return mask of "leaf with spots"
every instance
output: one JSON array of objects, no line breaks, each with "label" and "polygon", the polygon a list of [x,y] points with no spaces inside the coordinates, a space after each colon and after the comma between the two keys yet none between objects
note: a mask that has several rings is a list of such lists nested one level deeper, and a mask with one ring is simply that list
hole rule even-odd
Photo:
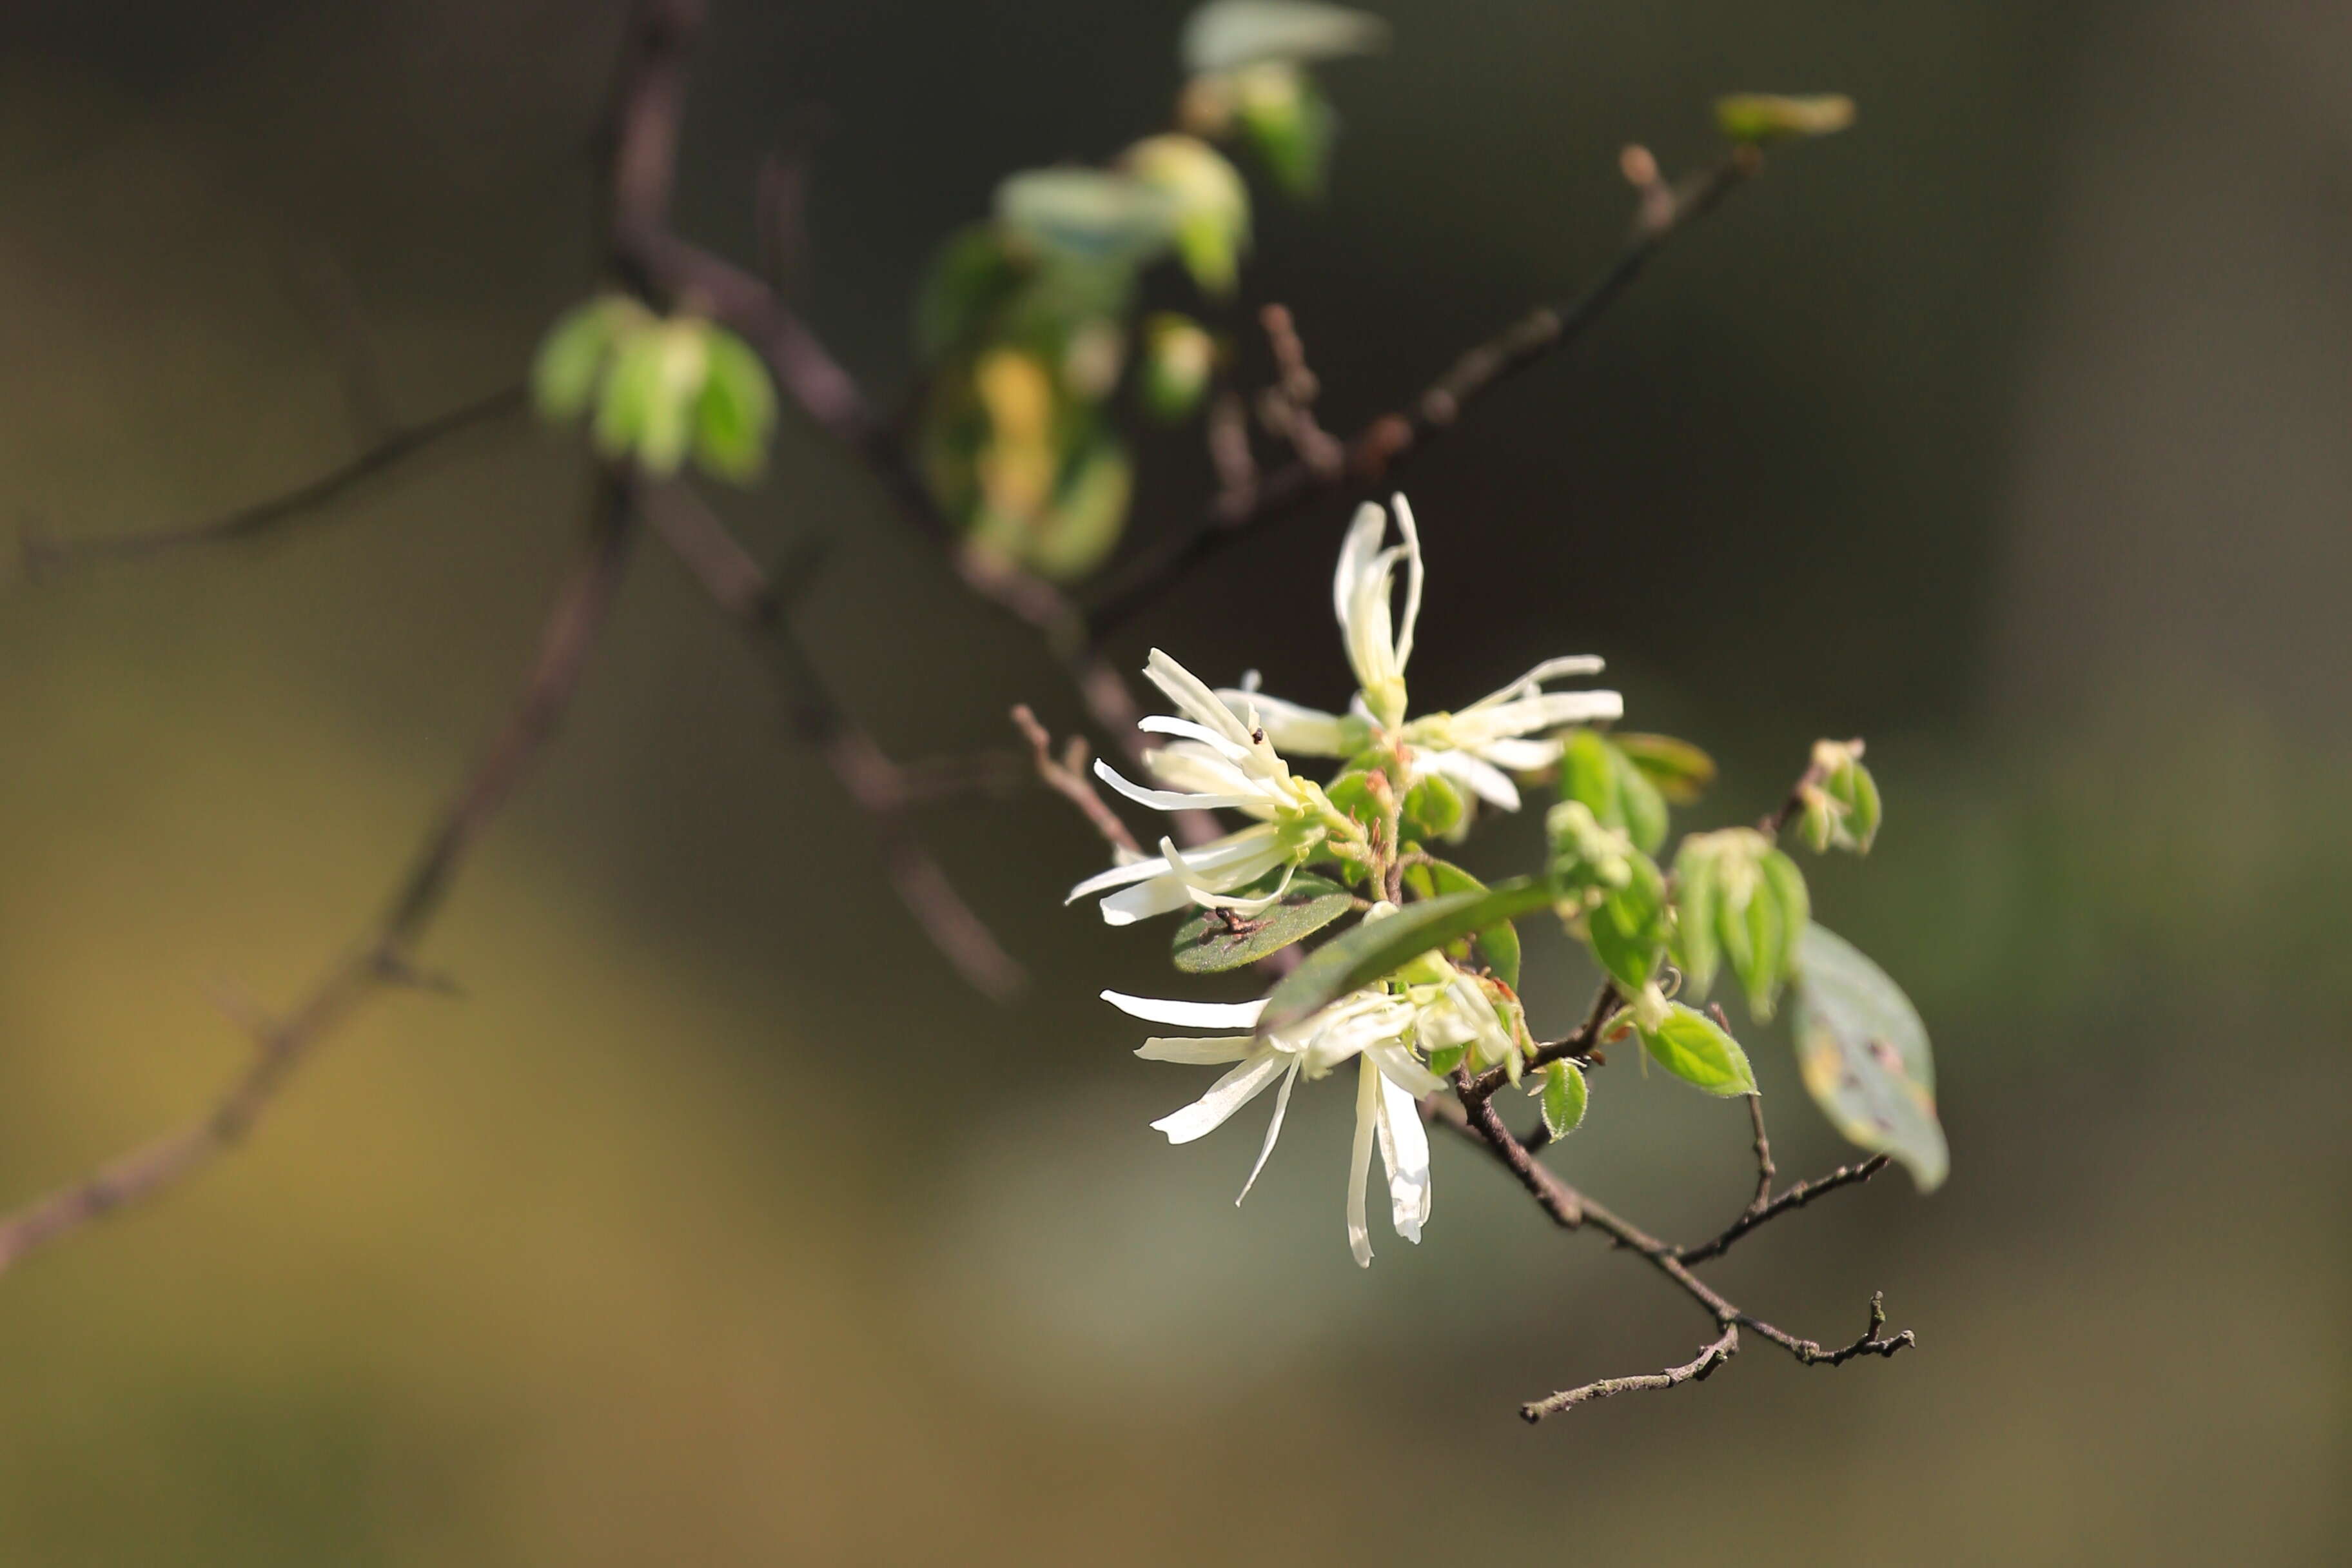
[{"label": "leaf with spots", "polygon": [[1909,999],[1873,962],[1843,940],[1817,924],[1808,924],[1798,944],[1794,1031],[1801,1068],[1810,1092],[1842,1134],[1863,1148],[1889,1154],[1908,1168],[1921,1192],[1931,1192],[1944,1181],[1948,1170],[1948,1147],[1935,1110],[1933,1061],[1927,1032]]}]

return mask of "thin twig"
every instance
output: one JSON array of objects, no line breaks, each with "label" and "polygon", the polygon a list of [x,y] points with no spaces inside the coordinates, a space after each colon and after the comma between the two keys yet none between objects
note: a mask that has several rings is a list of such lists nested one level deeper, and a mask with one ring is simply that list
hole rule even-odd
[{"label": "thin twig", "polygon": [[1737,1353],[1739,1347],[1738,1324],[1727,1324],[1717,1340],[1703,1347],[1696,1360],[1658,1373],[1603,1379],[1522,1405],[1520,1414],[1531,1424],[1586,1403],[1630,1392],[1666,1390],[1692,1381],[1703,1381]]},{"label": "thin twig", "polygon": [[1633,236],[1598,280],[1572,302],[1539,307],[1460,357],[1405,410],[1381,415],[1347,443],[1344,461],[1329,468],[1298,457],[1243,489],[1223,491],[1192,526],[1139,556],[1087,601],[1086,625],[1097,638],[1122,626],[1176,581],[1239,540],[1343,488],[1370,489],[1385,482],[1398,464],[1456,424],[1471,402],[1573,342],[1622,294],[1676,233],[1707,213],[1759,171],[1762,162],[1753,149],[1742,148],[1682,189],[1663,210],[1647,192]]},{"label": "thin twig", "polygon": [[1745,1211],[1722,1233],[1706,1242],[1681,1249],[1679,1256],[1686,1262],[1700,1262],[1721,1256],[1741,1237],[1783,1214],[1801,1208],[1839,1188],[1867,1182],[1888,1167],[1889,1156],[1878,1153],[1856,1164],[1840,1166],[1825,1175],[1799,1183],[1783,1193]]},{"label": "thin twig", "polygon": [[1013,707],[1011,720],[1030,745],[1037,775],[1048,786],[1075,805],[1112,848],[1141,859],[1144,852],[1131,831],[1102,798],[1088,773],[1087,749],[1082,737],[1073,737],[1064,756],[1056,758],[1053,752],[1051,736],[1026,704]]},{"label": "thin twig", "polygon": [[70,540],[27,533],[20,542],[22,566],[31,581],[56,570],[104,561],[142,559],[191,547],[257,540],[312,519],[347,493],[425,453],[448,437],[520,410],[524,405],[524,388],[517,384],[394,432],[339,467],[284,492],[205,521],[132,532]]},{"label": "thin twig", "polygon": [[654,528],[720,610],[735,620],[764,654],[796,736],[815,748],[872,828],[882,848],[892,886],[933,944],[976,990],[1001,1001],[1025,984],[1025,974],[957,891],[916,833],[908,810],[913,795],[902,773],[832,695],[790,623],[775,584],[691,489],[673,482],[652,490],[647,510]]},{"label": "thin twig", "polygon": [[158,1196],[195,1173],[246,1137],[299,1067],[374,992],[416,980],[409,952],[430,923],[475,842],[553,733],[574,692],[621,579],[635,527],[626,482],[608,473],[599,483],[586,553],[545,621],[537,655],[515,707],[425,839],[394,898],[370,933],[323,973],[283,1019],[272,1020],[240,1004],[229,1011],[254,1037],[257,1055],[208,1110],[193,1123],[104,1164],[87,1179],[43,1196],[0,1219],[0,1273],[33,1251],[111,1212]]}]

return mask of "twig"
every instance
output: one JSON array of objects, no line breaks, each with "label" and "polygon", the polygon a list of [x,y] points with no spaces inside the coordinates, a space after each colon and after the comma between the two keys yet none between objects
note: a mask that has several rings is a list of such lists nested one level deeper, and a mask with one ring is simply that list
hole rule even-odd
[{"label": "twig", "polygon": [[684,484],[671,483],[652,490],[647,510],[653,527],[721,611],[732,617],[765,655],[795,734],[818,751],[850,799],[864,814],[881,845],[892,886],[934,945],[975,989],[1002,1001],[1025,984],[1025,974],[956,890],[916,834],[908,809],[915,796],[903,773],[832,695],[790,624],[776,586],[702,501]]},{"label": "twig", "polygon": [[1255,530],[1295,513],[1339,488],[1371,488],[1385,481],[1399,463],[1454,426],[1469,405],[1492,389],[1572,343],[1601,316],[1677,232],[1708,212],[1759,170],[1762,162],[1753,149],[1742,148],[1676,193],[1671,205],[1662,210],[1647,191],[1633,233],[1608,269],[1583,295],[1568,303],[1540,306],[1460,358],[1423,392],[1409,409],[1377,416],[1347,443],[1344,462],[1327,469],[1300,458],[1264,476],[1244,490],[1223,492],[1192,526],[1140,556],[1088,600],[1086,621],[1097,638],[1123,625],[1177,580]]},{"label": "twig", "polygon": [[1782,1214],[1801,1208],[1838,1188],[1867,1182],[1888,1167],[1889,1156],[1879,1153],[1853,1165],[1842,1165],[1823,1176],[1798,1183],[1777,1197],[1769,1197],[1751,1206],[1719,1235],[1706,1242],[1681,1249],[1678,1255],[1686,1262],[1700,1262],[1721,1256],[1740,1237]]},{"label": "twig", "polygon": [[0,1273],[39,1247],[116,1210],[160,1195],[199,1171],[246,1137],[299,1067],[376,990],[415,982],[409,951],[429,925],[472,847],[558,726],[609,611],[634,536],[634,514],[626,481],[608,473],[599,482],[586,554],[550,612],[536,657],[514,710],[427,835],[389,908],[357,946],[326,971],[283,1019],[271,1020],[247,1005],[231,1005],[231,1015],[254,1036],[257,1055],[206,1113],[193,1123],[106,1163],[80,1183],[52,1192],[0,1219]]},{"label": "twig", "polygon": [[1606,1378],[1522,1405],[1520,1414],[1530,1425],[1576,1405],[1625,1393],[1669,1389],[1691,1381],[1703,1381],[1734,1355],[1739,1348],[1738,1323],[1726,1324],[1718,1339],[1703,1347],[1695,1361],[1654,1373]]},{"label": "twig", "polygon": [[1073,803],[1111,847],[1140,858],[1144,853],[1131,831],[1108,805],[1095,787],[1087,768],[1087,748],[1082,737],[1072,737],[1065,754],[1057,759],[1053,752],[1050,734],[1026,704],[1013,707],[1011,720],[1030,745],[1037,775],[1046,785]]},{"label": "twig", "polygon": [[1791,1336],[1768,1323],[1743,1313],[1738,1321],[1790,1352],[1803,1365],[1838,1366],[1857,1356],[1869,1354],[1889,1359],[1903,1349],[1916,1346],[1916,1331],[1906,1329],[1888,1337],[1883,1333],[1886,1320],[1883,1292],[1874,1292],[1865,1330],[1853,1342],[1835,1350],[1825,1349],[1816,1342]]},{"label": "twig", "polygon": [[1347,453],[1343,444],[1323,428],[1315,416],[1314,408],[1321,385],[1307,362],[1303,342],[1288,307],[1272,302],[1262,309],[1261,319],[1276,367],[1276,381],[1261,391],[1257,404],[1260,421],[1270,434],[1288,444],[1299,461],[1335,479],[1344,468]]},{"label": "twig", "polygon": [[36,580],[54,570],[103,561],[142,559],[195,546],[256,540],[281,531],[313,516],[348,492],[426,452],[446,438],[522,408],[525,390],[518,383],[437,416],[398,429],[342,465],[285,492],[202,521],[94,538],[65,540],[27,533],[20,542],[21,560],[27,579]]}]

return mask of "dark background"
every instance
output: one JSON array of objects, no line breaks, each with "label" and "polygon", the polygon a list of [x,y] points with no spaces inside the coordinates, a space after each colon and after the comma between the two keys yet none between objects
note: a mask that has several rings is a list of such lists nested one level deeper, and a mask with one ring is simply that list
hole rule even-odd
[{"label": "dark background", "polygon": [[[641,563],[567,735],[478,859],[429,947],[471,999],[394,998],[335,1045],[247,1149],[200,1184],[0,1279],[0,1534],[12,1564],[1292,1562],[1580,1554],[1598,1562],[2318,1563],[2346,1554],[2352,1163],[2345,1144],[2352,659],[2337,602],[2352,564],[2352,11],[2298,4],[1412,4],[1391,54],[1326,73],[1347,120],[1329,201],[1306,212],[1265,201],[1246,296],[1295,307],[1341,428],[1405,396],[1468,342],[1601,268],[1627,220],[1616,149],[1639,138],[1677,170],[1710,154],[1706,102],[1728,89],[1851,91],[1857,129],[1790,153],[1674,249],[1583,346],[1501,393],[1410,473],[1433,571],[1413,689],[1425,705],[1464,702],[1549,652],[1601,651],[1636,722],[1708,743],[1726,779],[1690,826],[1749,818],[1777,797],[1817,734],[1866,733],[1891,808],[1878,853],[1820,867],[1817,906],[1907,984],[1935,1031],[1954,1177],[1926,1201],[1892,1175],[1751,1240],[1716,1271],[1729,1291],[1802,1333],[1850,1337],[1873,1288],[1922,1343],[1900,1360],[1808,1372],[1759,1347],[1702,1388],[1610,1403],[1530,1431],[1512,1409],[1552,1387],[1687,1358],[1705,1324],[1629,1259],[1551,1230],[1491,1169],[1444,1147],[1429,1238],[1355,1271],[1341,1244],[1346,1096],[1304,1093],[1266,1179],[1236,1214],[1257,1119],[1175,1152],[1143,1125],[1198,1091],[1092,993],[1169,990],[1158,932],[1113,932],[1058,900],[1100,849],[1042,795],[940,808],[928,836],[1035,981],[1009,1009],[963,993],[880,889],[871,841],[817,761],[780,739],[760,675],[667,560]],[[352,447],[323,298],[348,293],[403,413],[421,417],[513,378],[549,319],[589,289],[590,153],[617,11],[586,5],[17,4],[0,29],[0,510],[68,536],[200,516],[331,467]],[[26,1195],[200,1104],[242,1048],[204,993],[218,976],[283,999],[356,930],[516,678],[580,513],[578,452],[515,421],[470,436],[284,546],[110,568],[0,595],[0,1183]],[[1181,6],[1025,4],[719,5],[687,125],[681,226],[747,256],[755,167],[821,115],[804,308],[877,390],[905,383],[907,303],[925,254],[1013,167],[1108,153],[1165,121]],[[804,612],[829,674],[902,755],[998,744],[1010,702],[1077,717],[1035,644],[956,589],[848,458],[789,422],[769,485],[727,510],[765,556],[817,535],[837,547]],[[1122,663],[1160,644],[1204,674],[1337,704],[1348,680],[1324,608],[1338,504],[1223,556],[1120,637]],[[1712,1230],[1746,1195],[1745,1118],[1630,1067],[1601,1075],[1591,1124],[1552,1158],[1574,1181],[1670,1235]],[[1843,1159],[1770,1029],[1750,1037],[1790,1173]],[[1147,447],[1137,536],[1189,517],[1208,480],[1189,440]],[[1532,945],[1538,1011],[1565,1018],[1585,983],[1564,942]],[[1482,838],[1486,864],[1530,853],[1531,822]]]}]

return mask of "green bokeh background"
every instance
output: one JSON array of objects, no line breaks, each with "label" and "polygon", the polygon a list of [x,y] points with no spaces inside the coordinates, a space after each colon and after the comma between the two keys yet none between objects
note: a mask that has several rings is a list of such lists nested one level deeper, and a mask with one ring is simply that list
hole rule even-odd
[{"label": "green bokeh background", "polygon": [[[1791,154],[1671,254],[1577,353],[1509,388],[1412,472],[1433,570],[1415,690],[1459,702],[1551,652],[1602,651],[1636,721],[1712,744],[1727,780],[1693,825],[1752,817],[1823,733],[1866,733],[1891,808],[1878,854],[1819,871],[1819,909],[1907,983],[1935,1031],[1955,1175],[1927,1201],[1895,1175],[1777,1226],[1717,1268],[1727,1290],[1804,1333],[1849,1336],[1874,1288],[1922,1346],[1895,1362],[1809,1372],[1759,1348],[1704,1386],[1522,1426],[1520,1398],[1688,1356],[1704,1323],[1596,1237],[1559,1237],[1487,1168],[1443,1147],[1430,1237],[1356,1272],[1340,1240],[1346,1096],[1305,1094],[1259,1191],[1234,1210],[1254,1131],[1171,1152],[1143,1124],[1198,1091],[1092,993],[1168,988],[1159,942],[1058,904],[1099,849],[1041,795],[940,807],[929,838],[1035,978],[1007,1009],[961,991],[879,888],[873,846],[817,761],[782,740],[760,674],[666,558],[645,556],[562,742],[477,860],[428,947],[468,999],[392,998],[320,1058],[246,1151],[168,1204],[110,1222],[0,1282],[0,1560],[12,1564],[1300,1563],[1510,1558],[1796,1563],[2330,1563],[2350,1554],[2351,981],[2352,651],[2339,602],[2352,573],[2352,23],[2301,4],[1399,4],[1393,53],[1328,73],[1348,129],[1324,207],[1265,210],[1248,294],[1295,307],[1342,427],[1407,394],[1469,340],[1598,269],[1626,220],[1615,150],[1642,138],[1675,169],[1706,154],[1706,101],[1725,89],[1841,89],[1863,104],[1853,133]],[[424,416],[514,377],[545,321],[585,291],[589,152],[618,14],[611,5],[18,4],[0,54],[0,496],[7,523],[90,534],[200,515],[307,477],[351,449],[327,296],[349,296],[401,411]],[[193,1110],[240,1058],[207,984],[283,1000],[347,940],[507,697],[577,524],[580,455],[519,420],[467,437],[285,545],[109,568],[0,596],[0,1186],[27,1195]],[[782,6],[719,0],[688,120],[681,224],[748,255],[756,162],[824,110],[801,294],[811,319],[877,389],[905,382],[904,309],[926,250],[1014,166],[1108,153],[1162,119],[1181,7],[1047,2]],[[834,680],[902,755],[997,744],[1012,701],[1076,718],[1036,647],[956,591],[843,455],[788,424],[769,486],[728,509],[765,555],[813,536],[836,547],[803,612]],[[1330,703],[1347,679],[1321,606],[1340,507],[1227,554],[1120,639]],[[1745,1196],[1745,1118],[1627,1066],[1599,1075],[1590,1125],[1551,1158],[1574,1180],[1669,1234],[1713,1229]],[[1790,1173],[1842,1159],[1771,1030],[1751,1039]],[[1208,482],[1187,441],[1146,447],[1138,533],[1186,518]],[[1565,1016],[1585,983],[1564,942],[1530,943],[1535,1005]],[[1496,866],[1531,850],[1519,822],[1484,841]]]}]

